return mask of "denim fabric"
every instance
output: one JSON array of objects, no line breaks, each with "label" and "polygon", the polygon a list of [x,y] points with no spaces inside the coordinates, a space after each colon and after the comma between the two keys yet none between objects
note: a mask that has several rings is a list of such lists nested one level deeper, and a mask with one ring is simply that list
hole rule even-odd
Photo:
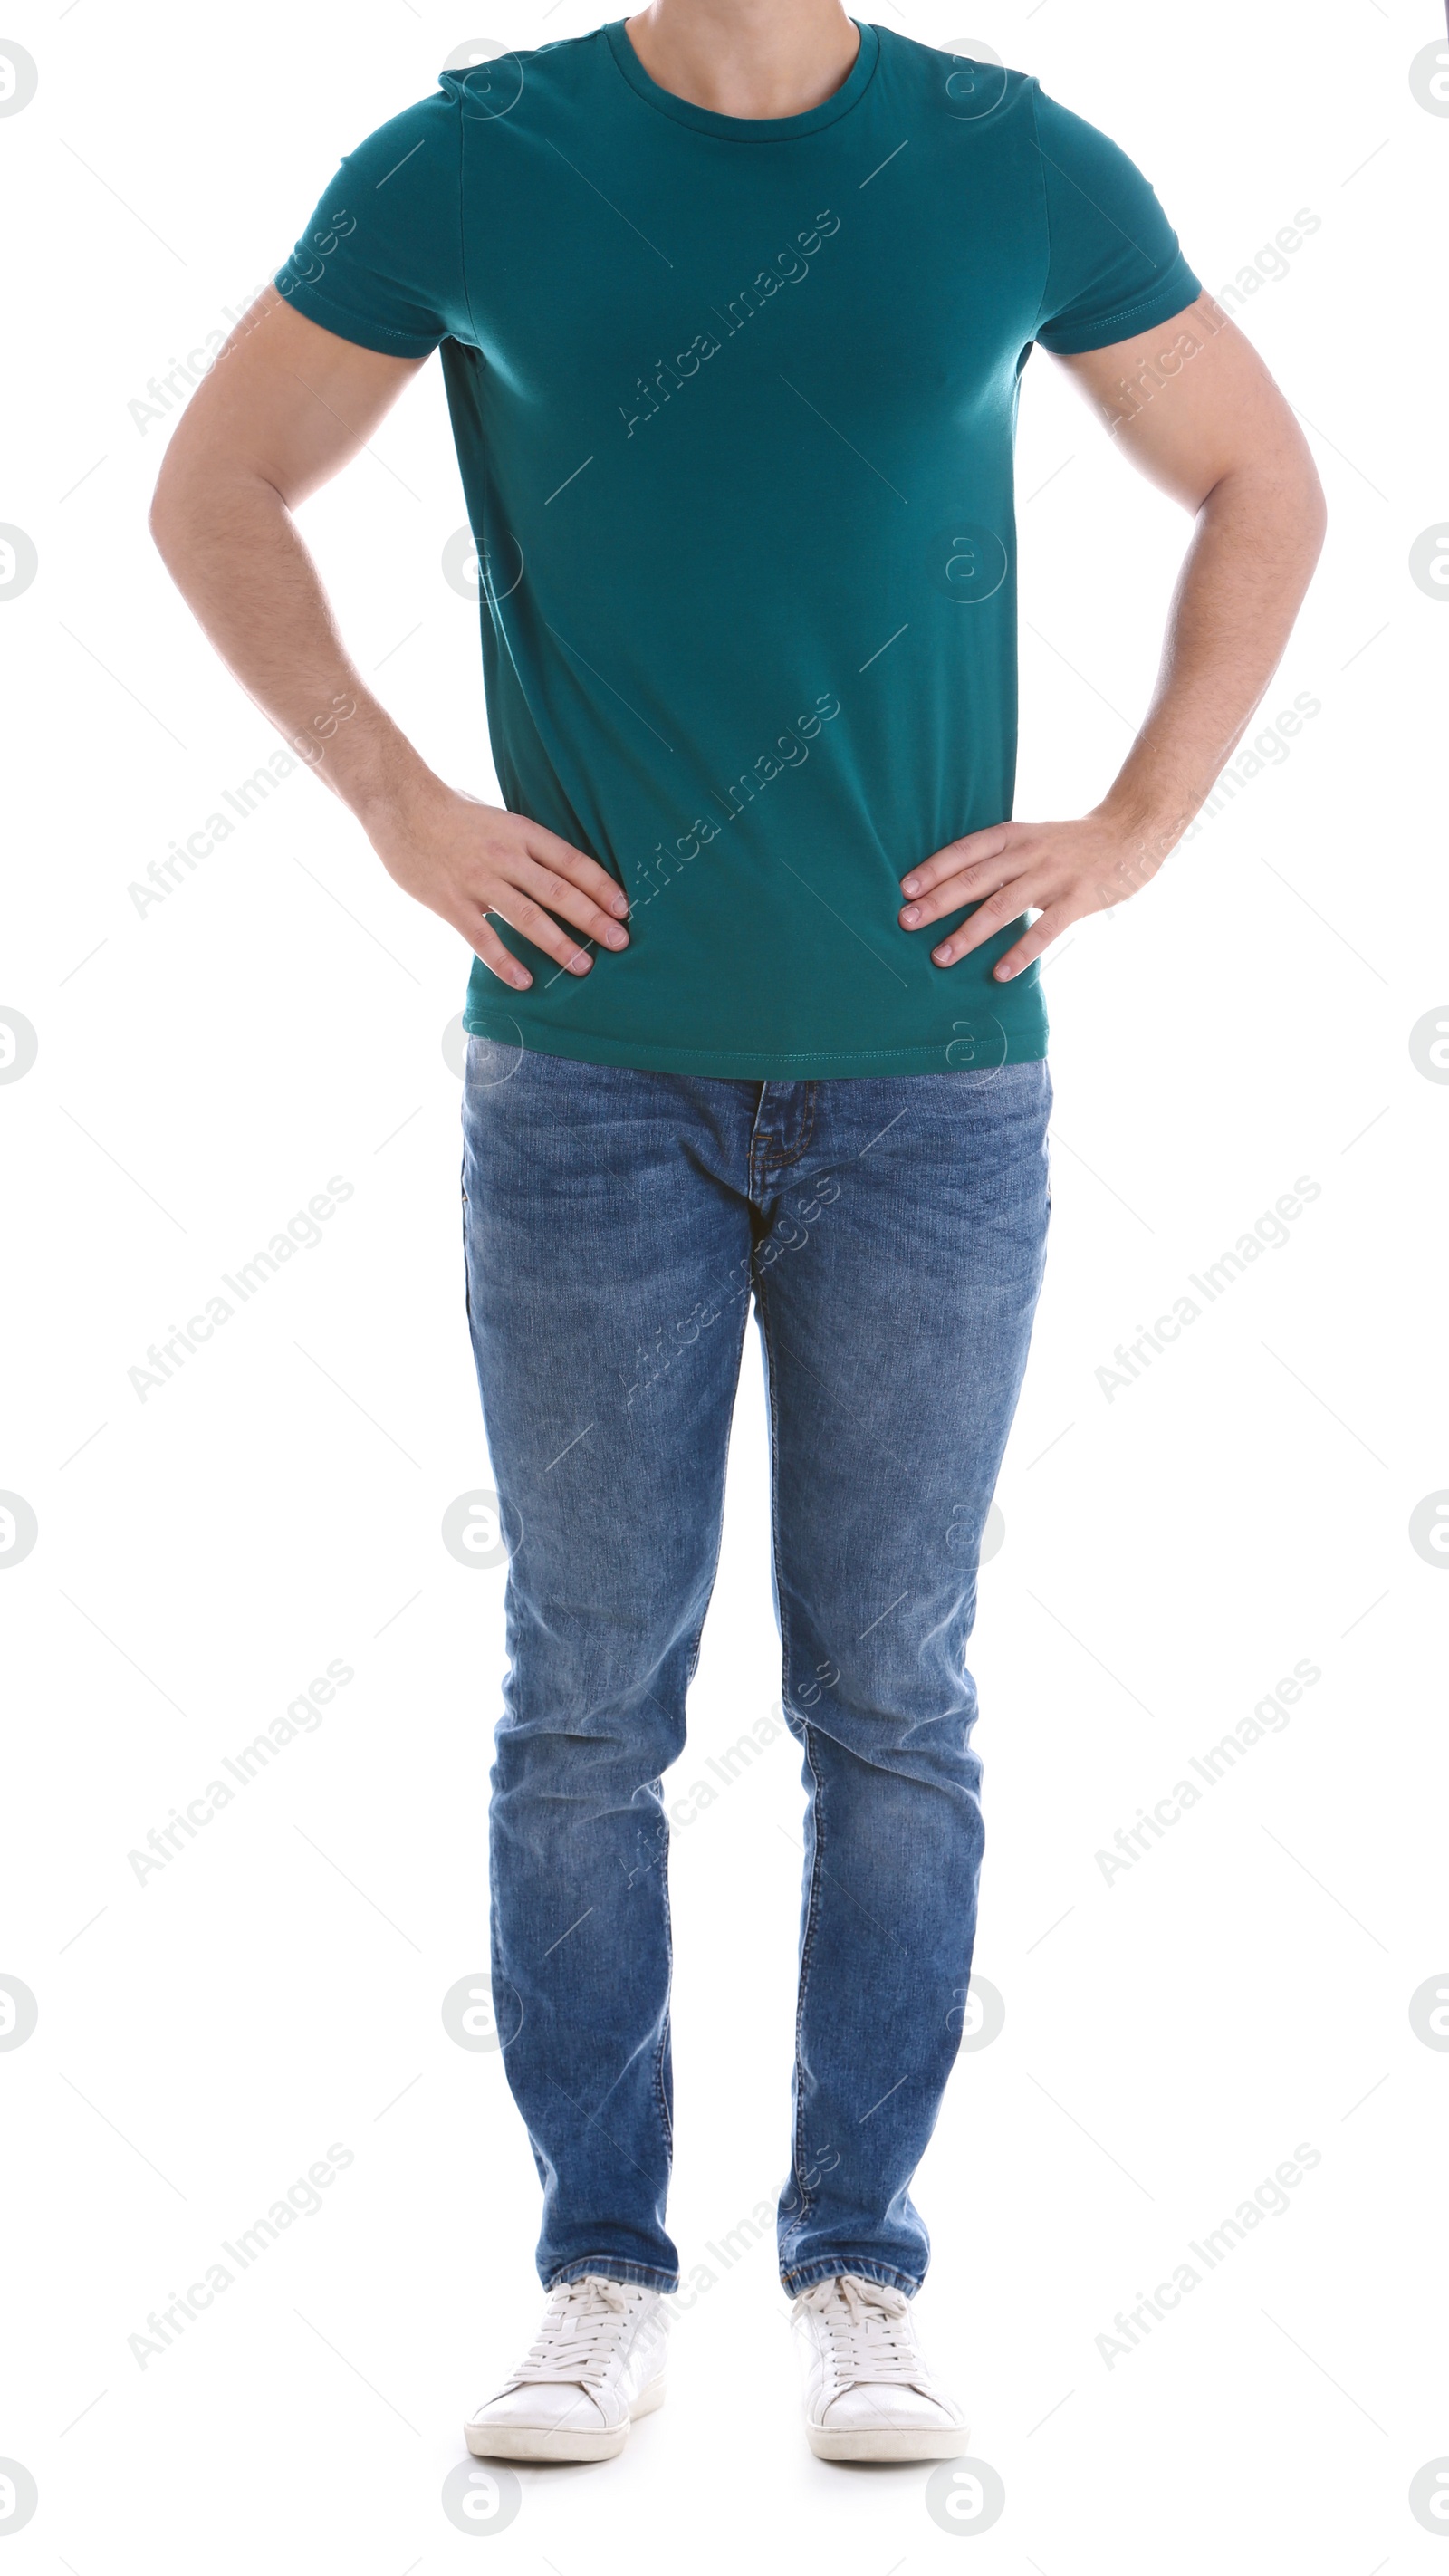
[{"label": "denim fabric", "polygon": [[775,1600],[782,1641],[784,1715],[801,1749],[807,1804],[791,2166],[779,2207],[779,2271],[790,2291],[846,2270],[914,2292],[930,2246],[909,2190],[960,2041],[982,1845],[974,1686],[965,1666],[980,1541],[1021,1382],[1045,1253],[1050,1076],[1043,1060],[939,1074],[764,1084],[593,1066],[471,1036],[464,1103],[464,1222],[470,1327],[509,1559],[505,1711],[497,1731],[491,1818],[493,1982],[505,2064],[544,2185],[538,2268],[546,2285],[590,2271],[672,2290],[679,2274],[664,2216],[671,2154],[670,1951],[663,1774],[676,1760],[719,1549],[729,1430],[751,1297],[762,1332],[770,1407]]}]

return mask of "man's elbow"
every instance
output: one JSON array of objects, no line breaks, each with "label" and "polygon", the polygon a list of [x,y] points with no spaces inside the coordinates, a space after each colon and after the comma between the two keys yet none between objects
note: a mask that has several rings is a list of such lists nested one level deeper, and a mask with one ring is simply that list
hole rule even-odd
[{"label": "man's elbow", "polygon": [[1326,497],[1313,460],[1308,458],[1289,495],[1282,496],[1279,513],[1279,541],[1288,560],[1288,578],[1302,597],[1312,581],[1324,547],[1328,522]]},{"label": "man's elbow", "polygon": [[191,432],[187,419],[181,419],[163,458],[148,512],[148,532],[169,571],[179,580],[183,566],[215,541],[219,530],[245,522],[258,480],[228,443]]},{"label": "man's elbow", "polygon": [[1307,558],[1310,571],[1317,562],[1326,537],[1328,518],[1326,495],[1315,463],[1305,441],[1297,461],[1297,470],[1292,479],[1290,508],[1291,520]]},{"label": "man's elbow", "polygon": [[1328,525],[1326,495],[1310,450],[1295,422],[1287,438],[1248,449],[1209,489],[1201,506],[1250,536],[1255,548],[1281,562],[1291,560],[1308,580],[1322,550]]},{"label": "man's elbow", "polygon": [[1328,524],[1328,513],[1325,493],[1315,467],[1312,478],[1312,509],[1311,522],[1313,533],[1313,557],[1315,564],[1325,541]]},{"label": "man's elbow", "polygon": [[185,548],[187,531],[194,523],[194,477],[189,471],[178,432],[163,459],[149,507],[147,525],[152,541],[168,568],[173,570]]},{"label": "man's elbow", "polygon": [[164,561],[170,566],[176,541],[177,532],[164,465],[148,509],[147,524],[151,540]]}]

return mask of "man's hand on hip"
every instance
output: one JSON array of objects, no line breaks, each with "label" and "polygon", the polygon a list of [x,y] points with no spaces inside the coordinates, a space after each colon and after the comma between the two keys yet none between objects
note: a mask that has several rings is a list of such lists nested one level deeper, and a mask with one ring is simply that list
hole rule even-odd
[{"label": "man's hand on hip", "polygon": [[1008,981],[1042,955],[1073,922],[1121,902],[1154,876],[1176,835],[1150,836],[1099,809],[1077,820],[1035,823],[1013,820],[971,833],[939,850],[901,880],[906,901],[898,916],[903,929],[916,931],[969,903],[977,906],[971,917],[931,950],[933,962],[945,968],[956,964],[1029,909],[1039,916],[992,970],[995,981]]},{"label": "man's hand on hip", "polygon": [[628,899],[618,883],[591,857],[522,815],[477,802],[431,779],[400,807],[388,806],[383,818],[361,813],[373,845],[395,883],[458,930],[475,953],[502,981],[520,991],[533,983],[529,969],[505,946],[487,916],[495,915],[568,970],[582,977],[593,964],[587,949],[553,916],[611,950],[626,948]]},{"label": "man's hand on hip", "polygon": [[1194,537],[1177,587],[1153,703],[1106,797],[1080,820],[1042,823],[1008,822],[970,834],[934,853],[904,876],[900,924],[913,932],[970,902],[979,908],[931,952],[937,965],[952,967],[1029,909],[1039,916],[993,968],[995,981],[1008,982],[1043,954],[1071,923],[1123,901],[1150,880],[1187,827],[1245,730],[1282,652],[1323,539],[1323,495],[1297,419],[1255,352],[1208,294],[1154,331],[1061,360],[1135,466],[1195,517]]}]

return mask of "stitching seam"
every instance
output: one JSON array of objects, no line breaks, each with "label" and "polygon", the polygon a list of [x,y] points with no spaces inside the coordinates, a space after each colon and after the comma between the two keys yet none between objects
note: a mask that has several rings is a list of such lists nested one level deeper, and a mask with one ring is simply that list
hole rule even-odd
[{"label": "stitching seam", "polygon": [[[801,1741],[812,1779],[813,1846],[810,1891],[801,1945],[795,2038],[795,2096],[794,2177],[799,2187],[799,2203],[786,2232],[795,2240],[806,2225],[813,2205],[813,2195],[803,2180],[806,2161],[804,2145],[801,2047],[808,1976],[819,1912],[825,1829],[820,1776],[814,1758],[808,1721],[801,1717]],[[767,1294],[762,1278],[755,1283],[767,1359],[770,1400],[771,1491],[772,1550],[782,1647],[782,1707],[788,1702],[791,1655],[787,1595],[782,1579],[779,1533],[779,1456],[778,1441],[779,1389]]]}]

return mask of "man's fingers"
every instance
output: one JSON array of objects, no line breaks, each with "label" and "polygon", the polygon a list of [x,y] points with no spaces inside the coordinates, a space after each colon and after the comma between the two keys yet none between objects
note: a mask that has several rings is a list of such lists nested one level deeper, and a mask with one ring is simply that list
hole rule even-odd
[{"label": "man's fingers", "polygon": [[920,928],[969,902],[976,902],[1012,882],[1012,877],[1003,871],[1003,862],[998,860],[980,860],[965,870],[942,879],[930,893],[904,905],[898,916],[902,926],[908,929]]},{"label": "man's fingers", "polygon": [[1023,936],[997,963],[993,970],[993,980],[1005,983],[1012,980],[1045,952],[1079,916],[1060,906],[1042,913]]},{"label": "man's fingers", "polygon": [[629,909],[627,896],[614,878],[596,861],[543,826],[532,824],[525,842],[525,849],[533,860],[586,893],[602,909],[614,918],[625,918]]},{"label": "man's fingers", "polygon": [[532,978],[527,968],[513,956],[484,917],[469,934],[469,942],[475,955],[505,984],[516,990],[525,990],[532,984]]},{"label": "man's fingers", "polygon": [[951,965],[978,947],[1029,908],[1033,899],[1025,879],[1014,880],[985,899],[965,922],[931,950],[933,962],[941,966]]},{"label": "man's fingers", "polygon": [[[523,893],[533,896],[551,912],[560,914],[587,936],[617,950],[628,945],[628,933],[615,914],[612,902],[606,911],[585,887],[570,882],[552,868],[525,856],[514,863],[513,881]],[[622,890],[614,887],[611,894],[623,902]]]},{"label": "man's fingers", "polygon": [[519,933],[563,969],[581,977],[591,971],[590,941],[621,951],[630,941],[620,916],[629,910],[625,892],[596,862],[541,827],[532,826],[527,836],[485,869],[486,891],[471,896],[479,911],[468,934],[475,953],[501,980],[521,991],[535,980],[487,923],[490,913]]},{"label": "man's fingers", "polygon": [[487,908],[564,968],[579,976],[586,975],[591,969],[592,959],[580,938],[556,922],[551,914],[523,890],[510,885],[491,900]]},{"label": "man's fingers", "polygon": [[929,893],[947,878],[953,878],[980,861],[998,856],[1009,847],[1017,827],[1004,824],[979,830],[945,846],[912,869],[901,881],[903,892],[908,898]]}]

